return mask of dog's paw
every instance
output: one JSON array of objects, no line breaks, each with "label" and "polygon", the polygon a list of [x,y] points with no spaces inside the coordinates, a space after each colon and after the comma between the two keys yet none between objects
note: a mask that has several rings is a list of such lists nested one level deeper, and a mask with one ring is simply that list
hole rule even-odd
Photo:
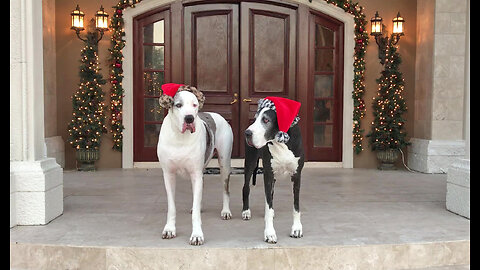
[{"label": "dog's paw", "polygon": [[165,239],[171,239],[176,237],[176,229],[175,225],[167,223],[164,228],[162,234],[162,238]]},{"label": "dog's paw", "polygon": [[221,218],[224,220],[230,220],[232,217],[231,211],[229,210],[222,210],[221,213]]},{"label": "dog's paw", "polygon": [[303,237],[303,232],[301,220],[301,213],[294,210],[293,215],[293,226],[292,224],[291,230],[290,237],[296,238],[300,238]]},{"label": "dog's paw", "polygon": [[290,237],[295,238],[299,238],[303,237],[303,232],[301,224],[298,228],[298,226],[292,226],[291,233],[290,232]]},{"label": "dog's paw", "polygon": [[275,244],[277,243],[277,238],[275,230],[273,228],[271,229],[265,229],[264,234],[264,241],[268,243]]},{"label": "dog's paw", "polygon": [[202,245],[204,244],[204,240],[203,233],[201,234],[195,234],[193,232],[190,238],[190,245],[196,245],[194,246]]},{"label": "dog's paw", "polygon": [[250,209],[249,209],[242,211],[242,219],[245,220],[250,220],[251,218],[251,213]]},{"label": "dog's paw", "polygon": [[171,230],[164,229],[164,231],[162,233],[162,239],[171,239],[176,237],[176,233],[175,229]]}]

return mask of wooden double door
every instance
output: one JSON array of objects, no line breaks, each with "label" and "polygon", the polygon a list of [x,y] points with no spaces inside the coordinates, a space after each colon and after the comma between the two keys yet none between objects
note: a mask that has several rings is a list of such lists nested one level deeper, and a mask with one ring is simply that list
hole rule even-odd
[{"label": "wooden double door", "polygon": [[257,2],[230,1],[226,3],[201,4],[176,2],[170,6],[150,12],[134,19],[134,161],[156,161],[156,143],[165,112],[156,101],[161,93],[160,86],[167,82],[190,84],[201,90],[207,98],[202,111],[218,112],[229,122],[234,133],[233,157],[243,157],[245,144],[243,132],[253,121],[259,99],[268,96],[278,96],[301,101],[300,121],[308,160],[325,161],[341,161],[341,115],[343,66],[338,65],[343,61],[341,50],[343,34],[340,22],[329,22],[331,18],[321,18],[304,6],[285,4],[269,4]]},{"label": "wooden double door", "polygon": [[236,4],[211,4],[188,6],[184,8],[184,83],[194,85],[207,96],[203,111],[213,111],[222,115],[231,124],[234,134],[233,157],[244,156],[244,148],[243,131],[252,123],[257,107],[257,102],[260,98],[272,95],[295,99],[296,14],[295,10],[289,8],[248,2],[244,2]]}]

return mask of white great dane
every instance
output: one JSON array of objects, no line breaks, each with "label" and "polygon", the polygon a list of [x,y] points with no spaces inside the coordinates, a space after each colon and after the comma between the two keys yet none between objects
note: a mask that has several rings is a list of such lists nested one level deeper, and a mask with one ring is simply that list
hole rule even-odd
[{"label": "white great dane", "polygon": [[[215,149],[217,150],[220,175],[224,187],[223,194],[223,207],[221,211],[221,219],[231,219],[231,212],[229,206],[229,180],[231,169],[231,155],[233,140],[233,132],[227,121],[217,113],[207,112],[198,112],[203,105],[204,99],[203,94],[194,87],[186,85],[167,84],[162,86],[164,94],[159,100],[162,107],[168,108],[168,113],[165,117],[160,131],[157,149],[158,158],[162,168],[168,203],[167,221],[162,233],[163,240],[176,237],[176,217],[175,198],[176,176],[178,174],[191,179],[193,195],[192,218],[192,233],[190,239],[190,245],[202,245],[204,241],[204,235],[202,230],[201,209],[203,182],[203,170],[212,157]],[[169,91],[169,89],[177,87],[178,90]]]}]

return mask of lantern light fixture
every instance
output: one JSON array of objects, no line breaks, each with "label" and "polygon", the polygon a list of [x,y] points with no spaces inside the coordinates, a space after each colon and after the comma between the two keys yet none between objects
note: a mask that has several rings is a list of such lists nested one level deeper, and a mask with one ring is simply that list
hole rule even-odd
[{"label": "lantern light fixture", "polygon": [[384,33],[385,31],[385,25],[383,25],[383,19],[379,15],[377,10],[374,17],[371,20],[371,31],[370,35],[374,36],[377,44],[379,48],[379,54],[380,62],[383,66],[385,59],[385,54],[384,52],[390,40],[395,46],[399,41],[401,36],[404,36],[404,23],[405,21],[403,17],[402,18],[399,11],[396,17],[392,19],[393,25],[393,30],[391,36],[388,35],[388,33]]},{"label": "lantern light fixture", "polygon": [[84,16],[85,16],[84,12],[81,11],[78,4],[77,3],[76,9],[71,12],[71,29],[78,31],[80,31],[84,30]]},{"label": "lantern light fixture", "polygon": [[105,12],[103,6],[102,7],[101,5],[100,10],[97,11],[95,15],[96,29],[100,31],[103,31],[108,30],[108,19],[109,15]]},{"label": "lantern light fixture", "polygon": [[404,35],[403,28],[403,23],[406,21],[400,16],[400,12],[399,11],[397,15],[393,20],[393,34],[397,35],[402,36]]},{"label": "lantern light fixture", "polygon": [[[108,31],[108,19],[109,15],[105,11],[102,5],[95,15],[95,18],[90,21],[95,22],[95,31],[100,32],[100,37],[96,39],[97,44],[103,37],[104,31]],[[85,29],[84,24],[84,20],[85,14],[80,9],[77,3],[76,9],[71,12],[71,23],[72,25],[70,29],[75,30],[77,37],[81,40],[85,42],[87,40],[79,36],[81,35],[79,33]]]},{"label": "lantern light fixture", "polygon": [[371,35],[373,36],[382,35],[383,25],[383,20],[379,15],[377,10],[375,16],[376,17],[372,17],[371,22]]}]

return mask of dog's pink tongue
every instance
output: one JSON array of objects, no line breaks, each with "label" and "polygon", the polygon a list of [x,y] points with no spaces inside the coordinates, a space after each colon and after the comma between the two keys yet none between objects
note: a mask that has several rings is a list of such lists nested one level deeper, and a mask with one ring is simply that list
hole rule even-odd
[{"label": "dog's pink tongue", "polygon": [[190,130],[191,133],[194,133],[195,131],[195,125],[192,123],[185,123],[184,121],[182,128],[182,132],[183,134],[186,130]]}]

